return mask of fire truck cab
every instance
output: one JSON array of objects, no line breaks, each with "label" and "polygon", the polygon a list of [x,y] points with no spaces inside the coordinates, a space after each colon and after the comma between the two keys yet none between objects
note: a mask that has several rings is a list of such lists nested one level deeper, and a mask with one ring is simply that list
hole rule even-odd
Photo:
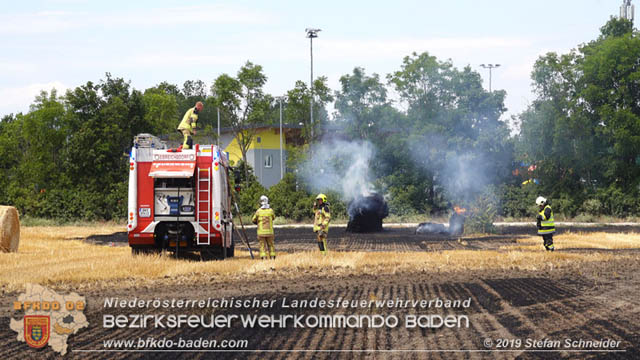
[{"label": "fire truck cab", "polygon": [[234,257],[233,229],[231,208],[232,202],[228,178],[228,156],[215,145],[195,145],[195,149],[168,149],[165,143],[155,136],[148,134],[140,134],[135,137],[129,160],[128,217],[128,241],[133,254],[165,250],[177,252],[200,252],[202,259],[210,259]]}]

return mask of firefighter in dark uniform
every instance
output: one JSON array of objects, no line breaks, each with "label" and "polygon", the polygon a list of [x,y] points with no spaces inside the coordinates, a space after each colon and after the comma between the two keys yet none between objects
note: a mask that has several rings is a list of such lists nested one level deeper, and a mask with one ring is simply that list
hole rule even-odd
[{"label": "firefighter in dark uniform", "polygon": [[329,204],[327,200],[327,196],[324,194],[319,194],[316,198],[313,208],[315,216],[313,230],[317,235],[318,246],[323,255],[326,255],[327,251],[327,237],[329,228],[329,224],[331,217],[329,208]]},{"label": "firefighter in dark uniform", "polygon": [[203,108],[203,102],[198,101],[193,108],[188,109],[184,115],[183,118],[178,127],[177,130],[183,134],[184,138],[182,149],[193,149],[193,142],[192,135],[196,135],[196,128],[198,117],[199,112],[201,112]]},{"label": "firefighter in dark uniform", "polygon": [[538,235],[541,235],[543,239],[545,249],[548,251],[554,251],[553,237],[553,233],[555,233],[555,228],[554,217],[553,212],[551,207],[548,203],[546,198],[540,196],[536,199],[536,203],[540,209],[537,215],[537,223]]}]

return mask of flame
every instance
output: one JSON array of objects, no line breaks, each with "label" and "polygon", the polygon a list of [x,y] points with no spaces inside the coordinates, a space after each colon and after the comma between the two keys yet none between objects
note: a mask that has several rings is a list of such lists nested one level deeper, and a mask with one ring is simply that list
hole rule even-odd
[{"label": "flame", "polygon": [[464,208],[460,208],[462,207],[455,206],[454,209],[455,213],[459,214],[457,215],[462,215],[466,214],[466,211],[468,211]]}]

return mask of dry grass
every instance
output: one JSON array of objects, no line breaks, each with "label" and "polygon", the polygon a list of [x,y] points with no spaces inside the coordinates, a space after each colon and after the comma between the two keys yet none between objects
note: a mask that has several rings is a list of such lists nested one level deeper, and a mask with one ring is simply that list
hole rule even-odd
[{"label": "dry grass", "polygon": [[[71,286],[77,290],[102,286],[119,287],[150,287],[159,282],[168,283],[192,283],[212,278],[225,280],[250,279],[256,275],[266,273],[286,278],[294,278],[309,272],[325,275],[341,275],[371,273],[379,274],[418,271],[439,272],[485,270],[537,270],[562,267],[576,267],[585,262],[608,261],[615,257],[623,256],[594,251],[590,253],[547,253],[542,250],[541,240],[535,237],[519,241],[517,245],[503,249],[482,251],[458,250],[419,253],[381,252],[330,252],[328,256],[322,256],[318,251],[289,254],[280,254],[275,261],[252,261],[247,252],[236,251],[236,258],[223,261],[204,262],[175,259],[168,256],[151,255],[132,257],[129,247],[113,247],[89,244],[81,240],[92,235],[104,235],[122,231],[122,225],[106,225],[95,227],[23,227],[19,253],[0,254],[0,284],[4,291],[22,290],[25,283],[36,283],[64,288]],[[640,248],[640,236],[625,234],[571,234],[555,237],[558,249],[569,247],[608,248]]]},{"label": "dry grass", "polygon": [[[559,236],[554,236],[554,245],[557,250],[568,249],[627,249],[640,248],[640,234],[612,233],[607,233],[602,232],[598,233],[566,233]],[[526,250],[540,250],[542,247],[542,238],[537,236],[517,241],[519,245],[514,247],[502,247],[503,249],[507,248],[511,249]]]}]

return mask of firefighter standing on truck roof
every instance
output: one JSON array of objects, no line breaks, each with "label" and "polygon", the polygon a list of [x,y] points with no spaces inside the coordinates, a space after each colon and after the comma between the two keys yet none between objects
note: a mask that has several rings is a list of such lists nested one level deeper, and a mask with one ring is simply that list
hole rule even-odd
[{"label": "firefighter standing on truck roof", "polygon": [[555,228],[554,217],[552,209],[548,203],[547,199],[541,196],[536,199],[536,203],[540,209],[537,215],[537,221],[538,235],[543,236],[544,246],[547,251],[554,251],[553,237],[553,233],[555,233]]},{"label": "firefighter standing on truck roof", "polygon": [[178,127],[177,130],[183,134],[184,138],[184,142],[181,149],[189,149],[193,148],[193,140],[191,136],[196,134],[196,128],[198,117],[199,112],[203,110],[203,102],[198,101],[193,108],[188,109],[184,115],[183,118]]},{"label": "firefighter standing on truck roof", "polygon": [[319,248],[323,255],[326,255],[327,249],[327,236],[329,228],[329,224],[331,217],[329,208],[329,204],[327,201],[327,196],[323,194],[319,194],[316,198],[316,201],[313,208],[315,215],[313,231],[317,234],[317,239]]},{"label": "firefighter standing on truck roof", "polygon": [[274,211],[270,208],[267,196],[263,195],[260,198],[260,207],[253,216],[252,222],[257,225],[257,234],[260,246],[260,257],[264,260],[267,256],[265,247],[268,246],[270,259],[275,259],[276,255],[274,243],[274,237],[275,239],[273,224],[275,217]]}]

